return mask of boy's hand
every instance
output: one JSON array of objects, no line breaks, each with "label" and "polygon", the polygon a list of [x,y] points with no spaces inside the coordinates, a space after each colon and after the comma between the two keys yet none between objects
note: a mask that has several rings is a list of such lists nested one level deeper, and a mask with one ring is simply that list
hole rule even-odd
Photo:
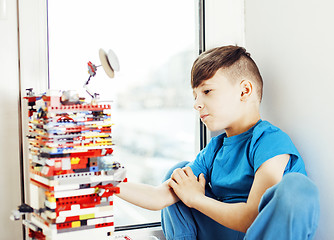
[{"label": "boy's hand", "polygon": [[189,207],[193,208],[198,199],[205,196],[205,183],[206,183],[203,173],[200,174],[198,179],[193,173],[191,167],[186,167],[181,169],[179,168],[174,171],[168,183],[169,186],[173,189],[175,194],[178,196],[181,201]]}]

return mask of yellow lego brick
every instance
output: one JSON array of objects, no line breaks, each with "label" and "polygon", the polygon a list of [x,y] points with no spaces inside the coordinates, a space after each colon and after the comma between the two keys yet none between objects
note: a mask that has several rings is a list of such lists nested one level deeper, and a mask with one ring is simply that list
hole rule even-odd
[{"label": "yellow lego brick", "polygon": [[48,197],[54,197],[54,193],[49,191],[45,191],[45,196]]},{"label": "yellow lego brick", "polygon": [[72,224],[71,228],[72,226],[72,228],[79,227],[81,226],[81,222],[79,221],[73,221]]},{"label": "yellow lego brick", "polygon": [[112,143],[112,141],[110,140],[98,140],[94,143],[98,143],[105,144]]},{"label": "yellow lego brick", "polygon": [[95,214],[93,213],[91,214],[80,215],[79,218],[81,220],[83,220],[95,218]]},{"label": "yellow lego brick", "polygon": [[110,134],[101,133],[88,133],[84,135],[86,139],[87,138],[93,138],[108,137],[109,135]]},{"label": "yellow lego brick", "polygon": [[50,202],[56,202],[56,198],[52,197],[48,197],[47,200]]},{"label": "yellow lego brick", "polygon": [[78,164],[80,162],[80,158],[76,157],[77,158],[71,158],[71,164]]}]

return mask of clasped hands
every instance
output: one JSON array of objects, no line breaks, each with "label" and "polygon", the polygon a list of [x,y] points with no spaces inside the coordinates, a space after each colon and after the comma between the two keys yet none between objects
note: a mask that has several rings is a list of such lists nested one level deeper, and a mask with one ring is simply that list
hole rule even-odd
[{"label": "clasped hands", "polygon": [[194,175],[190,167],[184,167],[183,169],[179,168],[174,170],[168,182],[169,187],[173,189],[174,192],[181,201],[186,205],[191,208],[195,208],[196,203],[202,198],[205,197],[205,186],[206,182],[203,173],[200,174],[198,178]]}]

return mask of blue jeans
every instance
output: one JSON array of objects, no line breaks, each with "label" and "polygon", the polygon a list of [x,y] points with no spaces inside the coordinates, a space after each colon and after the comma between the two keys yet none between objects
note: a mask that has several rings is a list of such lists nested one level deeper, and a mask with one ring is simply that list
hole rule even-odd
[{"label": "blue jeans", "polygon": [[[215,239],[234,240],[244,239],[249,240],[275,239],[290,240],[304,240],[313,239],[318,224],[320,208],[319,205],[319,194],[317,188],[311,180],[303,174],[295,173],[289,173],[284,176],[280,182],[267,190],[262,197],[259,206],[259,214],[253,223],[245,234],[228,228],[218,223],[195,209],[189,208],[180,201],[162,210],[161,218],[163,231],[167,240],[188,240],[192,239],[205,240]],[[189,162],[181,162],[171,169],[166,176],[166,180],[170,177],[174,169],[183,167]],[[215,197],[207,184],[206,189],[206,195],[210,197]]]}]

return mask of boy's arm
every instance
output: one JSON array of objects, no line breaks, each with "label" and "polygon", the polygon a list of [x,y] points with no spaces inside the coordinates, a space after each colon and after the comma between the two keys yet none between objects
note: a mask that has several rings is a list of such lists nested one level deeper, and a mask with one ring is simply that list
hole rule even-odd
[{"label": "boy's arm", "polygon": [[179,198],[188,206],[196,209],[223,225],[227,227],[238,231],[245,232],[254,221],[258,214],[258,207],[261,197],[267,189],[276,184],[281,180],[286,166],[291,155],[285,154],[276,156],[268,160],[260,166],[255,175],[254,181],[248,198],[246,203],[226,203],[207,197],[204,190],[205,184],[205,180],[203,174],[200,175],[198,181],[190,168],[178,169],[174,172],[169,183]]},{"label": "boy's arm", "polygon": [[167,181],[158,186],[151,186],[146,184],[126,182],[122,182],[117,186],[120,187],[120,193],[116,195],[126,201],[143,208],[151,210],[160,210],[163,208],[171,205],[180,200],[175,194],[173,190],[169,186]]}]

